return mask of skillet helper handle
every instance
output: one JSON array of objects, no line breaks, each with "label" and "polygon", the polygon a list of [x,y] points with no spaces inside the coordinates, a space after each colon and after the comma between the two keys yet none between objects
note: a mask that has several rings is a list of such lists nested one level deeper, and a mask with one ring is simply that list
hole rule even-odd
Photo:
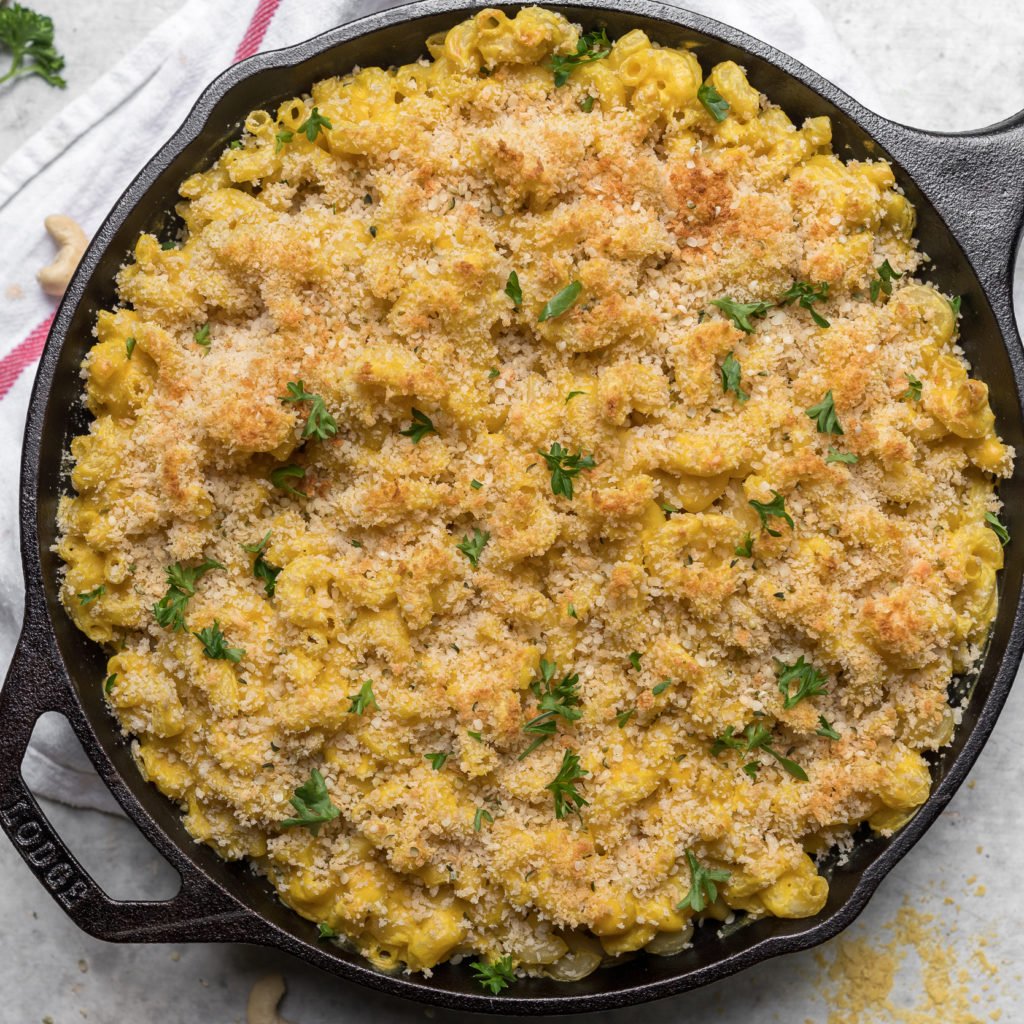
[{"label": "skillet helper handle", "polygon": [[950,134],[923,131],[904,127],[889,148],[939,210],[967,254],[986,290],[995,290],[1007,296],[1011,295],[1014,263],[1024,221],[1024,110],[1006,120],[979,130]]},{"label": "skillet helper handle", "polygon": [[24,782],[20,768],[36,721],[46,711],[66,712],[70,699],[61,667],[55,664],[45,629],[34,627],[39,620],[27,613],[25,626],[0,695],[0,826],[33,874],[76,925],[92,935],[110,941],[160,942],[181,941],[262,941],[260,921],[184,858],[173,863],[183,882],[174,898],[163,901],[120,901],[111,899],[93,880],[61,840]]}]

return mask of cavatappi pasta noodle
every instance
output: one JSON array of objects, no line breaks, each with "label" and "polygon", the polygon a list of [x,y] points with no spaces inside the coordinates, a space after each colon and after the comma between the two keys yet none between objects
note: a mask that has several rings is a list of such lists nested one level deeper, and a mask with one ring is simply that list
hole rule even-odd
[{"label": "cavatappi pasta noodle", "polygon": [[275,111],[255,111],[212,168],[183,182],[180,237],[170,246],[144,234],[119,279],[121,306],[101,314],[83,372],[92,427],[72,443],[74,494],[60,504],[65,607],[81,629],[111,651],[105,691],[148,779],[183,808],[188,831],[227,858],[249,858],[295,911],[352,942],[375,963],[422,971],[454,956],[475,955],[483,984],[496,992],[521,972],[577,979],[611,956],[682,949],[698,918],[816,915],[829,891],[813,860],[865,822],[885,833],[901,826],[930,793],[926,753],[948,742],[955,718],[946,695],[953,674],[973,664],[994,613],[1002,548],[993,478],[1009,474],[1013,454],[997,438],[986,392],[957,347],[958,304],[915,277],[914,213],[885,162],[844,162],[831,152],[827,117],[795,125],[731,63],[702,68],[699,51],[664,49],[636,30],[611,43],[539,8],[512,18],[488,9],[427,44],[432,59],[391,70],[368,68],[323,81]]}]

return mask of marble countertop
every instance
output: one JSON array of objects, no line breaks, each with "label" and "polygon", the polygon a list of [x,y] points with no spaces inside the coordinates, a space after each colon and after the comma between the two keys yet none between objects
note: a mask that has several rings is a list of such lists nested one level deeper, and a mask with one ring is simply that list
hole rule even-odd
[{"label": "marble countertop", "polygon": [[[867,910],[850,930],[822,948],[759,965],[741,978],[640,1008],[579,1018],[630,1024],[667,1024],[681,1017],[733,1024],[915,1024],[927,1020],[942,1024],[1024,1021],[1018,994],[1024,965],[1024,896],[1019,881],[1024,865],[1024,816],[1013,792],[1020,789],[1020,737],[1024,732],[1024,685],[1018,684],[973,774],[929,833],[883,883]],[[402,1024],[423,1019],[472,1020],[352,987],[280,954],[249,946],[116,945],[99,942],[77,930],[38,885],[7,842],[0,842],[0,1020],[14,1024],[144,1021],[225,1024],[244,1021],[246,997],[254,981],[269,972],[282,972],[290,988],[281,1012],[296,1024],[321,1024],[357,1018],[368,1024]],[[878,112],[906,122],[938,130],[967,130],[997,121],[1024,106],[1024,0],[978,0],[969,6],[950,0],[869,0],[853,6],[845,0],[815,0],[875,80]],[[180,0],[107,0],[86,6],[79,0],[37,0],[31,5],[53,15],[68,63],[68,91],[59,93],[34,80],[0,95],[0,154],[9,150],[107,68],[112,34],[122,47],[130,46],[177,6]],[[126,820],[46,803],[46,812],[86,867],[113,898],[166,898],[176,890],[176,876]]]}]

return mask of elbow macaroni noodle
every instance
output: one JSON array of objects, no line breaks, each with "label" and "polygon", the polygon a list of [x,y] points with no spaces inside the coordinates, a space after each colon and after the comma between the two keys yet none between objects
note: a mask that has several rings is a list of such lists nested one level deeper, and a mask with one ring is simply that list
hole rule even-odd
[{"label": "elbow macaroni noodle", "polygon": [[[912,236],[914,213],[885,162],[840,161],[825,116],[795,125],[730,62],[702,69],[698,51],[665,49],[633,30],[554,85],[551,58],[578,56],[580,30],[555,13],[530,7],[511,18],[489,9],[427,42],[431,59],[389,70],[366,68],[313,84],[310,94],[248,116],[241,140],[181,186],[181,236],[171,247],[143,234],[119,278],[121,306],[101,313],[83,371],[92,426],[72,443],[74,492],[59,507],[64,605],[80,629],[111,651],[105,692],[147,778],[181,806],[189,832],[228,859],[249,858],[296,912],[337,932],[379,966],[419,971],[467,953],[568,982],[634,949],[672,954],[688,943],[696,918],[816,915],[829,895],[814,860],[865,822],[885,833],[901,826],[930,793],[926,753],[951,738],[950,678],[975,662],[994,614],[1003,545],[985,521],[1014,454],[998,440],[984,382],[969,377],[950,300],[914,276],[924,258]],[[722,879],[701,909],[687,854]],[[556,782],[580,758],[571,810],[560,817]],[[543,305],[577,282],[569,308],[540,320]],[[810,306],[781,298],[797,281],[819,289]],[[317,822],[288,826],[300,788]],[[715,300],[756,304],[747,328]],[[729,107],[720,121],[704,103],[706,82]],[[160,623],[160,600],[181,611],[184,629]],[[575,695],[551,713],[545,685]],[[316,433],[315,397],[337,427]]]}]

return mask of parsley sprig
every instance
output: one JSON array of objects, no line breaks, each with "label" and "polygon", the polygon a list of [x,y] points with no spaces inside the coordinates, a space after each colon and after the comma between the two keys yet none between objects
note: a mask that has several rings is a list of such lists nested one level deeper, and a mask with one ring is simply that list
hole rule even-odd
[{"label": "parsley sprig", "polygon": [[515,308],[520,308],[523,300],[523,295],[517,272],[513,270],[508,276],[504,292],[512,301]]},{"label": "parsley sprig", "polygon": [[293,479],[298,480],[304,479],[307,469],[295,464],[290,464],[272,470],[269,477],[273,486],[293,496],[306,498],[310,497],[307,493],[293,486],[289,481]]},{"label": "parsley sprig", "polygon": [[551,486],[553,495],[562,495],[571,501],[574,495],[573,479],[583,470],[589,470],[595,467],[596,463],[591,455],[585,455],[581,449],[574,455],[570,454],[568,449],[563,449],[560,443],[556,442],[551,445],[549,452],[538,451],[545,461],[551,474]]},{"label": "parsley sprig", "polygon": [[367,679],[363,683],[358,693],[353,695],[349,695],[350,705],[347,713],[362,716],[367,709],[371,707],[375,710],[379,710],[373,690],[373,685],[372,680]]},{"label": "parsley sprig", "polygon": [[[769,744],[771,737],[770,730],[760,722],[749,723],[741,735],[735,735],[734,727],[730,726],[712,743],[711,754],[716,758],[729,748],[745,752],[761,750],[773,757],[789,774],[801,781],[808,781],[808,776],[802,767],[782,755]],[[752,778],[756,775],[757,769],[748,770],[749,764],[743,768]]]},{"label": "parsley sprig", "polygon": [[214,569],[225,569],[224,565],[212,559],[206,559],[199,566],[189,567],[176,563],[166,568],[167,593],[153,606],[153,614],[158,624],[164,628],[169,628],[176,632],[185,630],[185,609],[190,598],[195,594],[198,581],[208,572]]},{"label": "parsley sprig", "polygon": [[192,634],[202,643],[206,657],[215,660],[226,660],[236,664],[241,660],[245,653],[244,649],[226,646],[226,638],[219,625],[219,621],[215,619],[213,625]]},{"label": "parsley sprig", "polygon": [[828,434],[843,435],[844,431],[839,422],[834,403],[832,391],[828,390],[820,401],[806,410],[806,416],[815,421],[818,432]]},{"label": "parsley sprig", "polygon": [[256,555],[252,568],[253,576],[263,582],[266,594],[270,597],[274,596],[277,578],[282,570],[268,562],[264,556],[270,541],[271,534],[269,530],[261,540],[253,544],[243,544],[241,548],[250,553]]},{"label": "parsley sprig", "polygon": [[478,567],[480,557],[491,536],[490,532],[474,528],[472,537],[464,535],[461,542],[455,546],[458,550],[465,555],[474,569]]},{"label": "parsley sprig", "polygon": [[76,595],[81,606],[87,606],[105,594],[106,588],[104,584],[101,584],[87,592],[81,592]]},{"label": "parsley sprig", "polygon": [[781,536],[781,532],[768,526],[769,517],[781,518],[789,525],[791,529],[795,529],[795,522],[785,508],[785,497],[777,491],[772,490],[773,500],[766,503],[751,499],[748,503],[758,512],[761,526],[770,536],[776,537]]},{"label": "parsley sprig", "polygon": [[822,714],[818,716],[819,727],[816,731],[816,735],[834,740],[838,740],[842,737],[834,727]]},{"label": "parsley sprig", "polygon": [[581,807],[589,805],[588,801],[577,791],[576,786],[589,772],[581,766],[578,754],[570,749],[566,749],[557,775],[546,787],[553,795],[556,819],[563,819],[569,814],[574,813],[578,814]]},{"label": "parsley sprig", "polygon": [[479,984],[495,996],[515,982],[516,978],[511,956],[506,956],[490,963],[477,960],[470,965]]},{"label": "parsley sprig", "polygon": [[898,396],[899,398],[917,402],[921,401],[923,385],[922,381],[909,372],[905,372],[904,375],[908,383],[908,388]]},{"label": "parsley sprig", "polygon": [[719,123],[723,122],[729,114],[730,105],[711,83],[704,83],[698,88],[697,97],[713,120]]},{"label": "parsley sprig", "polygon": [[686,896],[676,907],[680,910],[690,908],[695,913],[700,913],[709,905],[715,903],[718,898],[717,883],[728,881],[731,876],[730,871],[708,868],[702,865],[691,851],[687,850],[686,857],[690,873],[690,888]]},{"label": "parsley sprig", "polygon": [[720,368],[723,394],[732,391],[741,405],[749,400],[749,395],[741,388],[741,378],[742,370],[740,362],[734,358],[733,351],[729,351],[724,358]]},{"label": "parsley sprig", "polygon": [[737,328],[747,333],[753,333],[755,329],[751,318],[763,318],[769,310],[773,307],[774,303],[762,301],[746,303],[736,301],[727,296],[723,298],[712,300],[711,304],[720,309],[733,323]]},{"label": "parsley sprig", "polygon": [[583,65],[608,57],[611,52],[611,44],[603,28],[598,32],[586,33],[578,40],[576,53],[568,55],[553,55],[551,64],[554,75],[554,83],[556,87],[564,86],[575,69]]},{"label": "parsley sprig", "polygon": [[538,714],[524,725],[523,732],[537,737],[517,759],[522,760],[545,741],[556,734],[558,717],[569,723],[582,718],[581,703],[577,689],[579,678],[578,674],[565,674],[559,682],[554,683],[558,663],[541,658],[539,668],[540,678],[531,681],[530,688],[538,702]]},{"label": "parsley sprig", "polygon": [[438,433],[431,419],[418,409],[411,408],[411,425],[404,430],[399,431],[400,435],[409,437],[414,444],[418,444],[423,437],[431,433]]},{"label": "parsley sprig", "polygon": [[329,130],[333,129],[333,125],[329,119],[319,113],[318,107],[314,106],[311,112],[306,119],[299,126],[298,131],[304,133],[309,142],[315,142],[321,130],[325,128]]},{"label": "parsley sprig", "polygon": [[65,59],[54,47],[54,26],[51,18],[14,2],[11,7],[0,9],[0,45],[11,52],[12,60],[10,68],[0,78],[0,84],[22,75],[36,74],[52,86],[65,89],[66,83],[59,73],[65,66]]},{"label": "parsley sprig", "polygon": [[306,827],[317,837],[321,825],[331,821],[339,816],[340,810],[331,802],[324,778],[318,770],[314,768],[307,782],[296,788],[290,802],[296,813],[294,817],[283,819],[280,823],[282,828]]},{"label": "parsley sprig", "polygon": [[448,758],[449,754],[444,752],[437,752],[424,754],[424,758],[430,763],[433,770],[438,771],[441,769]]},{"label": "parsley sprig", "polygon": [[812,665],[801,655],[796,662],[790,665],[777,660],[776,667],[778,687],[784,698],[784,709],[790,709],[805,699],[827,692],[826,687],[828,681],[827,677]]},{"label": "parsley sprig", "polygon": [[895,271],[886,258],[876,269],[876,276],[870,283],[870,295],[872,302],[877,301],[881,293],[889,297],[892,293],[892,281],[904,276],[900,273]]},{"label": "parsley sprig", "polygon": [[338,433],[338,424],[328,410],[322,397],[305,390],[303,380],[288,382],[286,386],[288,394],[280,398],[281,402],[294,404],[302,402],[310,402],[310,407],[308,417],[301,436],[305,439],[313,437],[324,442]]},{"label": "parsley sprig", "polygon": [[993,530],[1004,547],[1010,542],[1010,535],[1008,530],[995,513],[987,511],[984,516],[985,524]]},{"label": "parsley sprig", "polygon": [[829,282],[821,282],[817,285],[813,285],[807,282],[797,281],[781,295],[779,300],[782,305],[789,305],[796,300],[800,307],[809,311],[814,322],[818,327],[825,328],[830,327],[830,322],[818,313],[814,306],[815,302],[823,302],[828,299],[829,291]]}]

